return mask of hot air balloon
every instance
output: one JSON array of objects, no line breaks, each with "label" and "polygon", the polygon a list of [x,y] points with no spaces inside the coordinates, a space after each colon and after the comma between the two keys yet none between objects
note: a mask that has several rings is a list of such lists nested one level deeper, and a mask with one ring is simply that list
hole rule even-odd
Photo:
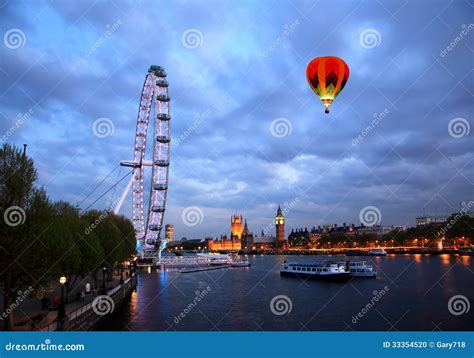
[{"label": "hot air balloon", "polygon": [[331,56],[327,56],[323,57],[318,57],[309,62],[306,71],[306,76],[309,84],[313,90],[319,97],[326,108],[324,112],[329,113],[329,106],[344,87],[349,77],[349,68],[343,60],[337,57]]}]

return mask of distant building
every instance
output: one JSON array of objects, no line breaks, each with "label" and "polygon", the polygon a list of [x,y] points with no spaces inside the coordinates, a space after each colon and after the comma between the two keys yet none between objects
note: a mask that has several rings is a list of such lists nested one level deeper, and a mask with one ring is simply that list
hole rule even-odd
[{"label": "distant building", "polygon": [[311,235],[307,228],[303,229],[296,229],[296,231],[292,229],[292,230],[288,237],[288,243],[289,247],[304,247],[311,243],[312,242],[311,237]]},{"label": "distant building", "polygon": [[396,226],[386,226],[376,225],[368,227],[362,224],[360,226],[356,226],[353,224],[348,225],[344,222],[341,227],[336,224],[327,224],[322,226],[314,227],[310,230],[306,228],[292,229],[292,230],[288,237],[288,243],[290,247],[307,247],[308,245],[317,243],[323,236],[340,235],[351,236],[369,234],[380,236],[394,230],[406,230],[406,227]]},{"label": "distant building", "polygon": [[170,224],[167,224],[165,227],[165,237],[168,242],[170,242],[174,240],[174,225]]},{"label": "distant building", "polygon": [[253,234],[249,232],[248,226],[247,224],[247,220],[245,220],[244,227],[242,232],[241,245],[242,250],[249,250],[253,248],[254,242]]},{"label": "distant building", "polygon": [[287,247],[287,242],[285,236],[285,219],[282,212],[281,208],[279,205],[277,212],[277,214],[275,218],[276,234],[276,247],[279,249],[286,249]]},{"label": "distant building", "polygon": [[235,214],[236,215],[231,216],[231,237],[237,237],[238,241],[239,240],[241,239],[243,230],[242,226],[243,224],[243,219],[241,214],[240,216]]},{"label": "distant building", "polygon": [[241,241],[235,237],[228,238],[226,235],[221,235],[220,239],[216,239],[210,238],[206,239],[206,244],[207,248],[211,251],[237,251],[241,250]]},{"label": "distant building", "polygon": [[263,249],[274,249],[276,246],[277,238],[274,236],[270,236],[264,235],[263,229],[260,236],[257,236],[259,235],[253,237],[253,244],[252,249],[258,249],[256,250]]},{"label": "distant building", "polygon": [[447,220],[448,216],[446,215],[425,215],[416,218],[416,226],[422,226],[435,223],[443,223]]},{"label": "distant building", "polygon": [[357,234],[361,235],[364,234],[371,234],[375,235],[380,236],[394,230],[395,227],[391,226],[392,227],[387,226],[375,225],[371,226],[365,226],[361,227],[357,230]]},{"label": "distant building", "polygon": [[416,226],[422,226],[432,224],[442,224],[446,222],[450,217],[456,217],[460,215],[466,215],[474,219],[474,211],[470,210],[474,207],[474,201],[463,201],[460,206],[460,210],[449,215],[448,214],[442,215],[437,214],[433,215],[429,214],[418,217],[416,217]]}]

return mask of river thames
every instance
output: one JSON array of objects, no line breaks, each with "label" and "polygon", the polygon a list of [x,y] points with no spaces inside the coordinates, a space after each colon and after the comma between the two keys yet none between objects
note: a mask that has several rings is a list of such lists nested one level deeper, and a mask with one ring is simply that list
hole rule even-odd
[{"label": "river thames", "polygon": [[[438,256],[420,255],[373,257],[350,257],[349,260],[367,260],[378,269],[377,279],[354,278],[348,283],[324,282],[279,276],[279,267],[284,260],[303,262],[328,259],[342,260],[346,257],[284,256],[257,256],[248,256],[251,268],[231,268],[191,273],[144,271],[139,272],[137,290],[132,295],[129,302],[118,308],[98,330],[174,331],[189,330],[197,331],[258,330],[268,331],[279,330],[383,330],[470,330],[474,325],[474,309],[469,310],[469,305],[474,299],[474,261],[472,257],[443,255]],[[468,301],[461,311],[448,307],[450,299],[458,295],[464,296]]]}]

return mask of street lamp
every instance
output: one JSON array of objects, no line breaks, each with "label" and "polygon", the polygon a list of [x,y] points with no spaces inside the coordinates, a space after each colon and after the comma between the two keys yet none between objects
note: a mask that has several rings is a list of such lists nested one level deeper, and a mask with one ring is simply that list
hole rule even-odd
[{"label": "street lamp", "polygon": [[106,289],[105,278],[105,274],[107,270],[107,268],[108,267],[104,266],[102,268],[102,285],[101,294],[106,294]]},{"label": "street lamp", "polygon": [[64,276],[61,276],[59,280],[59,282],[61,286],[61,293],[60,304],[58,308],[58,312],[57,319],[60,320],[64,319],[65,318],[65,314],[64,295],[64,286],[67,280],[68,279]]}]

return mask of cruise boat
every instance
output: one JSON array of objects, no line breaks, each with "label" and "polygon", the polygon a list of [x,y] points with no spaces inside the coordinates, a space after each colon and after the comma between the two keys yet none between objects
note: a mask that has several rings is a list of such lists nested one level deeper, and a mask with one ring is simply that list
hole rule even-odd
[{"label": "cruise boat", "polygon": [[374,249],[370,250],[367,254],[369,255],[376,256],[383,256],[387,255],[387,252],[385,250],[381,249]]},{"label": "cruise boat", "polygon": [[351,277],[348,265],[340,262],[323,261],[311,264],[299,263],[289,263],[285,261],[281,266],[280,271],[281,276],[293,276],[301,278],[306,278],[331,281],[348,281]]},{"label": "cruise boat", "polygon": [[356,277],[365,277],[376,278],[377,272],[373,267],[374,266],[370,265],[365,261],[354,261],[349,263],[350,275]]},{"label": "cruise boat", "polygon": [[204,262],[206,262],[210,265],[216,265],[229,264],[233,262],[231,255],[227,254],[213,253],[197,253],[198,260],[200,260]]},{"label": "cruise boat", "polygon": [[231,257],[229,254],[211,253],[197,253],[197,256],[203,258],[205,258],[211,260],[224,260],[231,259]]}]

